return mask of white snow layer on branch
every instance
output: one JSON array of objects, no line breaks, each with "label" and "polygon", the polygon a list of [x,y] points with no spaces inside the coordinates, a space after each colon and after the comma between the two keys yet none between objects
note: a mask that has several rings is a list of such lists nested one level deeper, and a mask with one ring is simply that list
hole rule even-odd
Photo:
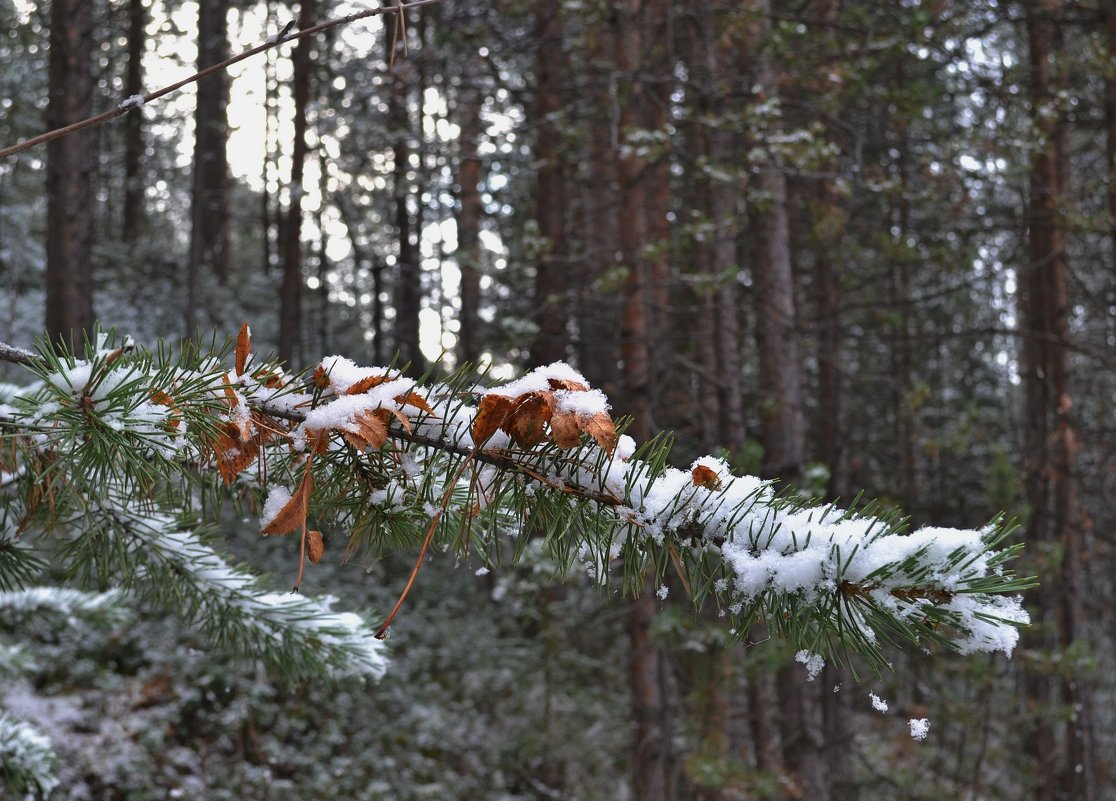
[{"label": "white snow layer on branch", "polygon": [[0,620],[13,621],[46,614],[53,614],[61,616],[72,622],[83,619],[113,623],[123,619],[124,613],[119,593],[112,591],[101,593],[92,593],[69,588],[49,587],[33,587],[21,590],[0,592]]},{"label": "white snow layer on branch", "polygon": [[34,797],[47,797],[58,784],[54,771],[56,756],[49,738],[29,723],[17,720],[0,710],[0,780],[16,793],[34,794]]},{"label": "white snow layer on branch", "polygon": [[260,587],[257,577],[231,566],[192,532],[182,530],[170,516],[154,514],[146,518],[131,517],[121,521],[127,531],[139,539],[130,547],[143,550],[141,557],[157,582],[159,574],[169,569],[192,590],[184,613],[222,637],[237,636],[262,646],[265,653],[272,646],[286,649],[306,661],[307,657],[327,667],[336,675],[361,675],[373,678],[381,678],[387,666],[383,643],[375,638],[372,629],[357,614],[332,611],[333,597],[311,598],[297,594],[268,591]]}]

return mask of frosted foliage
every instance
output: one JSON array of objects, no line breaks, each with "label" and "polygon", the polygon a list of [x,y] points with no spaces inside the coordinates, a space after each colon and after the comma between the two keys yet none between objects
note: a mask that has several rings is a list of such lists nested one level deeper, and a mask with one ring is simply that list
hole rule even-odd
[{"label": "frosted foliage", "polygon": [[913,738],[917,740],[924,740],[928,735],[930,727],[930,721],[925,718],[921,719],[910,719],[909,722],[910,733]]},{"label": "frosted foliage", "polygon": [[29,723],[17,720],[0,710],[0,764],[3,776],[11,787],[34,796],[45,796],[51,793],[58,783],[53,772],[56,758],[50,739]]}]

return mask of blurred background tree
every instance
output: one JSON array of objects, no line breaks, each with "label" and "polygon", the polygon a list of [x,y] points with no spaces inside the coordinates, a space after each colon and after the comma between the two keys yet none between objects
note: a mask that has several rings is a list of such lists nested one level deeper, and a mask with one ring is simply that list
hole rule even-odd
[{"label": "blurred background tree", "polygon": [[[895,715],[879,716],[850,676],[830,668],[812,684],[777,644],[733,646],[703,622],[650,594],[624,607],[575,582],[560,589],[546,565],[478,579],[436,559],[418,592],[425,622],[396,636],[393,675],[375,689],[342,698],[312,684],[290,692],[194,652],[190,633],[155,623],[47,638],[33,647],[33,682],[5,689],[0,705],[77,737],[72,798],[164,797],[166,789],[262,799],[286,786],[317,797],[740,799],[745,798],[1116,798],[1111,766],[1097,758],[1115,745],[1112,622],[1116,455],[1111,409],[1116,387],[1116,20],[1108,4],[1066,0],[714,2],[611,0],[470,4],[448,1],[410,12],[401,26],[370,20],[277,50],[106,125],[0,161],[0,337],[19,343],[88,326],[92,314],[143,341],[252,322],[258,349],[270,344],[299,367],[320,353],[448,370],[464,359],[491,364],[497,376],[553,359],[568,359],[649,432],[675,431],[674,463],[721,449],[735,465],[826,498],[882,497],[919,523],[976,525],[999,510],[1019,518],[1041,589],[1027,596],[1036,625],[1014,659],[937,660],[932,678],[918,653],[898,657],[896,674],[868,683],[903,716],[932,718],[930,738],[915,744]],[[292,18],[303,24],[353,10],[343,2],[156,2],[0,0],[0,142],[4,145],[120,101],[276,34]],[[352,570],[334,579],[358,606],[379,590]],[[370,569],[395,581],[407,570],[388,561]],[[120,730],[88,732],[91,719],[116,721]],[[487,604],[515,614],[465,614]]]}]

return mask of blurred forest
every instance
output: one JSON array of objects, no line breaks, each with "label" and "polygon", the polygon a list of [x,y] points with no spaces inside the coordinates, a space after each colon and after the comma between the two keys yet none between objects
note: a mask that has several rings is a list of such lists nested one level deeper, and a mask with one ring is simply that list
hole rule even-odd
[{"label": "blurred forest", "polygon": [[[314,682],[291,688],[202,645],[192,631],[160,617],[109,630],[33,631],[20,679],[0,676],[0,706],[36,723],[69,749],[58,798],[539,799],[726,801],[738,799],[1116,799],[1116,672],[1113,668],[1116,432],[1116,6],[1105,0],[493,0],[444,0],[393,18],[372,18],[281,46],[126,116],[0,160],[0,340],[30,346],[44,331],[67,337],[99,320],[144,341],[232,335],[248,319],[258,344],[301,368],[335,352],[366,364],[409,363],[415,373],[481,361],[498,377],[557,360],[569,361],[634,419],[635,438],[672,430],[676,464],[706,452],[820,498],[880,497],[919,524],[977,526],[1001,511],[1019,520],[1027,571],[1043,582],[1026,597],[1034,623],[1013,657],[895,654],[895,673],[854,675],[830,666],[812,683],[787,648],[755,629],[744,646],[688,607],[683,587],[629,601],[557,572],[542,555],[488,576],[435,555],[395,628],[389,675],[377,686]],[[300,29],[362,8],[346,0],[52,0],[0,0],[0,148],[107,109],[265,41],[294,19]],[[355,608],[386,608],[398,593],[413,554],[363,566],[321,567],[307,583]],[[254,523],[227,522],[230,549],[273,567],[283,555],[255,541]],[[906,720],[929,717],[929,737],[913,741]],[[890,702],[887,715],[872,709],[869,689]]]}]

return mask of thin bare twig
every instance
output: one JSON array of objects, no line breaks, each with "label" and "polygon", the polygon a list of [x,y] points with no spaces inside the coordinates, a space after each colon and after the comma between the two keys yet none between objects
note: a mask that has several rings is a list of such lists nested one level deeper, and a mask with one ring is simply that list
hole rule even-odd
[{"label": "thin bare twig", "polygon": [[377,7],[354,13],[344,17],[326,21],[298,32],[280,36],[209,67],[175,83],[144,95],[141,102],[128,98],[113,109],[83,120],[36,136],[0,150],[0,158],[11,156],[30,148],[107,121],[178,90],[201,79],[226,69],[232,65],[287,42],[296,40],[363,19],[386,14],[402,14],[407,10],[435,3],[441,0],[414,0],[405,4]]}]

